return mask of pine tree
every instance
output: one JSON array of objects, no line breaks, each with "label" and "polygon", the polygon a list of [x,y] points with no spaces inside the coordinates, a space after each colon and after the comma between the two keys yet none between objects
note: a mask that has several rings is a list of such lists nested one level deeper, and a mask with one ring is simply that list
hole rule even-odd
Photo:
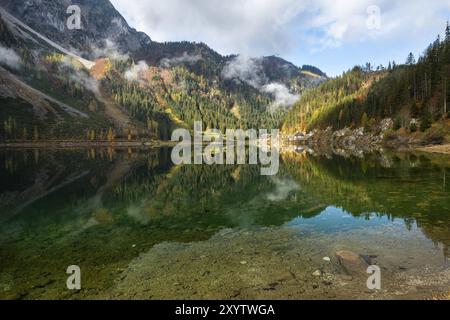
[{"label": "pine tree", "polygon": [[447,24],[445,32],[444,48],[445,52],[445,56],[444,58],[446,63],[449,64],[450,64],[450,25],[448,21]]},{"label": "pine tree", "polygon": [[90,130],[89,140],[90,139],[92,141],[96,140],[95,139],[95,131],[94,130]]},{"label": "pine tree", "polygon": [[39,131],[37,126],[34,126],[33,139],[33,140],[38,141],[40,137],[39,136]]},{"label": "pine tree", "polygon": [[406,107],[410,113],[410,117],[421,120],[411,130],[427,130],[436,121],[449,115],[450,89],[450,24],[446,25],[445,39],[438,37],[416,61],[412,52],[407,56],[406,65],[396,65],[395,61],[389,63],[388,69],[390,73],[376,79],[368,89],[362,85],[373,75],[358,76],[358,72],[364,72],[368,67],[358,67],[303,94],[302,98],[291,110],[283,127],[286,132],[292,132],[299,130],[324,129],[329,126],[342,128],[350,126],[352,123],[361,124],[365,122],[364,112],[369,119],[379,120],[388,117],[396,120],[396,127],[411,127],[408,122],[408,115],[404,113]]},{"label": "pine tree", "polygon": [[450,25],[448,21],[447,24],[445,34],[445,41],[446,45],[449,45],[450,43]]},{"label": "pine tree", "polygon": [[361,119],[361,127],[366,128],[367,128],[368,122],[368,116],[366,112],[364,112]]},{"label": "pine tree", "polygon": [[406,65],[414,65],[416,62],[415,58],[412,52],[408,55],[406,62]]},{"label": "pine tree", "polygon": [[428,111],[426,111],[424,115],[421,119],[420,128],[421,131],[424,132],[431,127],[432,123],[432,116],[430,112]]},{"label": "pine tree", "polygon": [[414,100],[412,105],[411,108],[411,117],[416,118],[419,116],[419,109],[416,101]]}]

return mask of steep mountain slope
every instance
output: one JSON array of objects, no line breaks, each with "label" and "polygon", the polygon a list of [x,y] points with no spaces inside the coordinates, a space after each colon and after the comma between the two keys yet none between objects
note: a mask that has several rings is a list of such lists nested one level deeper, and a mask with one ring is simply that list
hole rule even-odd
[{"label": "steep mountain slope", "polygon": [[[0,14],[0,48],[2,55],[0,62],[3,66],[0,70],[0,119],[3,124],[0,128],[0,140],[85,139],[89,130],[103,131],[105,136],[109,129],[114,127],[113,119],[105,111],[105,105],[98,100],[99,93],[86,68],[92,66],[96,63],[86,60],[70,52],[6,13],[2,10]],[[60,65],[56,66],[55,61],[60,58],[65,58]]]},{"label": "steep mountain slope", "polygon": [[331,126],[337,129],[347,126],[359,124],[363,111],[360,107],[359,102],[365,101],[371,86],[374,81],[378,81],[386,75],[386,72],[378,72],[370,73],[364,72],[359,66],[334,79],[329,80],[318,87],[307,92],[293,108],[288,114],[283,125],[283,131],[291,133],[298,131],[309,131],[315,129],[324,129]]},{"label": "steep mountain slope", "polygon": [[34,41],[39,41],[43,45],[45,45],[57,51],[65,54],[77,60],[84,65],[88,69],[93,67],[94,62],[88,60],[83,58],[69,50],[66,49],[28,26],[10,14],[2,8],[0,8],[0,14],[2,18],[2,22],[1,23],[5,25],[2,29],[5,33],[9,30],[20,38],[24,37],[30,39],[34,39]]},{"label": "steep mountain slope", "polygon": [[2,84],[2,88],[3,92],[10,90],[9,91],[12,98],[16,94],[21,98],[31,103],[41,104],[47,102],[55,105],[67,114],[75,117],[88,118],[88,115],[64,103],[59,101],[44,93],[38,90],[33,88],[17,78],[6,70],[4,68],[0,67],[1,80]]},{"label": "steep mountain slope", "polygon": [[364,127],[369,130],[376,123],[385,118],[390,118],[394,120],[396,129],[400,129],[412,133],[419,131],[427,131],[434,123],[436,139],[432,141],[441,141],[449,131],[445,120],[449,115],[450,89],[450,26],[447,24],[445,40],[438,39],[428,47],[417,63],[411,53],[405,64],[401,65],[390,64],[387,70],[373,71],[369,68],[357,67],[341,76],[331,80],[305,94],[288,114],[283,126],[283,130],[288,133],[331,127],[338,129],[346,127]]},{"label": "steep mountain slope", "polygon": [[[109,40],[117,45],[119,49],[125,52],[137,52],[142,47],[150,43],[151,39],[143,33],[138,32],[130,27],[123,17],[117,12],[108,0],[80,0],[75,2],[70,0],[29,0],[25,1],[7,0],[0,0],[0,6],[24,23],[67,49],[71,49],[83,53],[93,54],[94,48],[102,48],[105,44],[105,40]],[[69,30],[66,25],[67,20],[70,14],[67,14],[67,8],[73,4],[79,5],[81,12],[81,23],[82,29]]]}]

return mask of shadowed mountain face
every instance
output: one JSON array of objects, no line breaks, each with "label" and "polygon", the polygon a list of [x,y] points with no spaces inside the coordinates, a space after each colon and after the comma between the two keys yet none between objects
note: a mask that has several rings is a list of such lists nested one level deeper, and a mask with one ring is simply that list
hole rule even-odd
[{"label": "shadowed mountain face", "polygon": [[[23,1],[1,0],[0,5],[17,18],[37,31],[68,49],[72,48],[81,52],[88,52],[92,50],[92,47],[103,47],[106,40],[113,41],[122,52],[136,52],[146,45],[150,44],[151,40],[147,35],[141,33],[130,27],[123,17],[115,9],[109,1],[105,0],[81,0],[76,2],[69,0],[35,0]],[[73,4],[79,5],[81,12],[82,30],[69,30],[66,24],[67,18],[71,15],[67,13],[67,8]]]}]

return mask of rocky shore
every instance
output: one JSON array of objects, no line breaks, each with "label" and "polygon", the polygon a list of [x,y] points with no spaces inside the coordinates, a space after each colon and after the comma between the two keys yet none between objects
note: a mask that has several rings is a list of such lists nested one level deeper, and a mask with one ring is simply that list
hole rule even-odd
[{"label": "rocky shore", "polygon": [[176,145],[170,141],[161,141],[157,140],[145,141],[115,141],[111,142],[103,141],[71,141],[53,140],[55,141],[48,140],[50,141],[22,141],[0,142],[0,148],[9,149],[21,149],[23,148],[28,149],[39,148],[37,149],[72,148],[101,148],[106,147],[117,148],[121,148],[158,147],[171,146]]},{"label": "rocky shore", "polygon": [[324,130],[314,130],[308,133],[299,132],[293,135],[285,135],[282,137],[283,141],[283,151],[298,151],[304,149],[315,152],[324,153],[330,152],[334,154],[348,154],[361,155],[368,152],[378,151],[384,147],[384,141],[386,133],[392,129],[394,122],[390,119],[385,119],[377,125],[373,127],[370,131],[364,128],[359,128],[355,129],[345,128],[341,130],[335,131],[330,127]]},{"label": "rocky shore", "polygon": [[324,130],[314,130],[308,133],[299,132],[295,134],[282,136],[282,152],[299,152],[306,151],[310,153],[321,154],[333,154],[345,156],[351,155],[358,156],[386,149],[398,151],[409,151],[413,150],[436,153],[450,154],[450,148],[448,132],[450,131],[447,124],[439,128],[432,128],[425,133],[419,132],[414,133],[406,131],[402,129],[398,130],[394,130],[394,120],[387,118],[370,128],[345,128],[341,130],[335,131],[330,127]]}]

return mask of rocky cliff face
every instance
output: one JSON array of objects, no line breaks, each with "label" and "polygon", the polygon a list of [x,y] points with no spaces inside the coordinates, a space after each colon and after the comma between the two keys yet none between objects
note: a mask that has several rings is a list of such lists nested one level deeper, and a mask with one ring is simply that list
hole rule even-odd
[{"label": "rocky cliff face", "polygon": [[[106,46],[106,39],[115,44],[120,51],[125,52],[136,52],[145,46],[151,43],[151,39],[146,35],[130,27],[126,21],[108,0],[28,0],[24,1],[10,0],[0,0],[0,6],[5,9],[14,16],[38,32],[58,43],[68,49],[74,49],[78,52],[92,54],[94,48],[102,48]],[[69,30],[66,25],[68,17],[67,8],[73,4],[79,5],[81,12],[81,30]]]}]

